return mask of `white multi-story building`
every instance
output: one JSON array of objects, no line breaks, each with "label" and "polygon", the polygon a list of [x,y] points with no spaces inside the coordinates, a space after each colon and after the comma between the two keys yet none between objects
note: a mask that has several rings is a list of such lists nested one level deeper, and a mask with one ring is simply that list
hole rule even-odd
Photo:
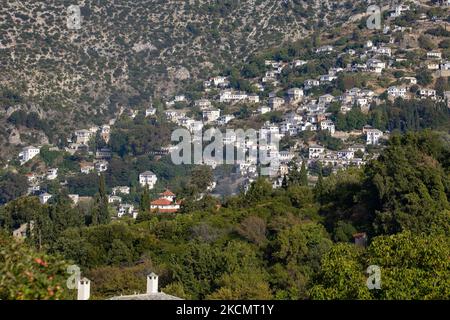
[{"label": "white multi-story building", "polygon": [[196,100],[194,103],[195,106],[200,108],[201,109],[206,109],[211,107],[212,105],[210,101],[206,99],[199,99],[201,100]]},{"label": "white multi-story building", "polygon": [[146,171],[146,172],[140,174],[139,177],[139,181],[141,186],[143,187],[147,186],[149,189],[153,189],[157,181],[157,177],[154,173],[150,171]]},{"label": "white multi-story building", "polygon": [[436,59],[442,59],[442,53],[440,52],[434,51],[430,51],[432,52],[427,52],[427,58]]},{"label": "white multi-story building", "polygon": [[249,95],[248,94],[247,100],[251,103],[258,103],[260,102],[260,98],[259,95],[253,94]]},{"label": "white multi-story building", "polygon": [[330,103],[334,101],[335,97],[329,94],[326,94],[319,97],[319,104],[324,105],[330,104]]},{"label": "white multi-story building", "polygon": [[220,125],[225,125],[236,117],[232,116],[234,115],[224,115],[222,116],[217,119],[217,123]]},{"label": "white multi-story building", "polygon": [[321,121],[320,126],[321,130],[328,130],[332,136],[335,132],[335,124],[330,120],[323,120],[325,121]]},{"label": "white multi-story building", "polygon": [[313,145],[309,147],[309,159],[317,159],[321,157],[325,154],[325,148],[322,146],[317,145]]},{"label": "white multi-story building", "polygon": [[365,129],[367,137],[366,144],[369,145],[376,145],[379,143],[379,139],[383,137],[383,132],[377,129],[372,128],[370,129]]},{"label": "white multi-story building", "polygon": [[204,122],[209,122],[214,121],[218,119],[219,119],[220,115],[220,109],[210,109],[208,110],[204,110],[203,113],[203,118]]},{"label": "white multi-story building", "polygon": [[406,97],[407,89],[408,88],[404,87],[390,86],[387,91],[389,96],[396,98],[396,97],[400,97],[404,98]]},{"label": "white multi-story building", "polygon": [[247,93],[243,92],[238,92],[230,90],[226,90],[226,91],[221,92],[219,100],[224,103],[224,102],[228,102],[243,101],[247,99],[248,99],[248,97]]},{"label": "white multi-story building", "polygon": [[382,70],[386,68],[386,63],[381,61],[382,60],[374,59],[370,59],[366,62],[367,68],[370,72],[378,73],[382,73]]},{"label": "white multi-story building", "polygon": [[23,164],[34,158],[34,157],[40,153],[40,149],[33,146],[27,146],[29,147],[25,147],[19,154],[19,159],[21,163],[22,164]]},{"label": "white multi-story building", "polygon": [[277,97],[271,97],[273,98],[269,98],[269,106],[273,109],[271,110],[276,110],[283,105],[284,105],[285,102],[283,98]]},{"label": "white multi-story building", "polygon": [[382,55],[386,55],[390,57],[392,53],[392,52],[391,48],[387,47],[379,47],[376,51],[376,53]]},{"label": "white multi-story building", "polygon": [[300,100],[304,95],[304,93],[302,89],[298,88],[292,88],[287,91],[288,98],[290,102],[294,102]]},{"label": "white multi-story building", "polygon": [[89,141],[93,134],[93,132],[89,130],[77,130],[76,132],[75,130],[76,143],[79,144],[87,145],[89,142]]},{"label": "white multi-story building", "polygon": [[120,203],[122,202],[122,198],[120,196],[114,195],[109,195],[108,198],[108,203],[112,204],[113,203]]}]

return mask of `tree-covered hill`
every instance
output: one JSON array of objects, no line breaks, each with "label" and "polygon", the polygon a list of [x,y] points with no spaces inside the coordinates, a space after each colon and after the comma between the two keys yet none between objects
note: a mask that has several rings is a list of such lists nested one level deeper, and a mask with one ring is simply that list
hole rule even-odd
[{"label": "tree-covered hill", "polygon": [[[105,223],[87,216],[81,208],[71,207],[62,194],[51,205],[41,205],[35,198],[19,198],[5,206],[0,213],[0,224],[9,231],[24,222],[35,220],[35,229],[27,241],[31,245],[62,256],[80,266],[84,275],[91,279],[93,284],[93,298],[102,299],[116,295],[144,291],[145,275],[151,271],[159,274],[163,291],[183,298],[200,299],[447,299],[449,295],[450,267],[449,263],[450,233],[449,215],[450,177],[448,137],[426,131],[393,136],[386,150],[365,168],[342,171],[325,178],[320,177],[315,187],[307,186],[301,177],[291,174],[281,189],[272,189],[271,184],[263,179],[256,181],[247,193],[232,197],[222,203],[210,196],[198,201],[185,200],[182,214],[172,216],[141,213],[137,220],[122,220]],[[381,290],[370,290],[366,283],[369,276],[366,272],[369,266],[378,266],[381,271]],[[367,246],[354,244],[354,235],[363,232],[367,234]],[[108,214],[95,202],[95,213]]]}]

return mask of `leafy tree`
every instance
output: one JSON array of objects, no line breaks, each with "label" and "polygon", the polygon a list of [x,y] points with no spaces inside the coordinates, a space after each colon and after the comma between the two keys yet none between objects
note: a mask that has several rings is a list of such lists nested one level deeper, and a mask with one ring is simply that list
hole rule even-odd
[{"label": "leafy tree", "polygon": [[376,234],[389,234],[406,230],[429,233],[448,230],[449,204],[447,198],[449,191],[449,178],[436,160],[443,147],[437,135],[427,132],[419,134],[409,133],[403,136],[392,136],[389,145],[377,161],[372,163],[366,167],[366,174],[367,198],[370,202],[375,215],[374,226]]},{"label": "leafy tree", "polygon": [[348,299],[371,299],[370,293],[366,284],[366,279],[363,272],[363,258],[362,251],[353,245],[347,244],[336,244],[324,257],[321,264],[321,271],[317,278],[316,283],[310,290],[310,295],[312,299],[325,300]]},{"label": "leafy tree", "polygon": [[238,234],[250,241],[258,245],[262,245],[266,240],[266,225],[265,221],[261,218],[254,216],[249,216],[243,220],[241,224],[237,228]]},{"label": "leafy tree", "polygon": [[27,192],[28,186],[27,178],[22,175],[17,174],[8,172],[0,177],[0,204],[3,204],[15,199],[23,195]]},{"label": "leafy tree", "polygon": [[28,247],[25,243],[18,242],[0,232],[0,299],[5,300],[49,300],[66,299],[72,296],[66,289],[67,272],[66,274],[67,263],[59,257],[49,255],[43,252],[38,252]]}]

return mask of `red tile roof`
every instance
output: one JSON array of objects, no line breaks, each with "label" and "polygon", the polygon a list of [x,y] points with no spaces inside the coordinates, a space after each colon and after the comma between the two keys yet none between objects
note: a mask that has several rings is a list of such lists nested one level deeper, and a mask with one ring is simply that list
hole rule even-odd
[{"label": "red tile roof", "polygon": [[168,189],[167,190],[159,195],[164,196],[173,196],[174,198],[175,194]]},{"label": "red tile roof", "polygon": [[173,204],[172,201],[171,201],[167,199],[161,198],[156,200],[155,200],[151,202],[151,205],[155,205],[160,206],[169,205]]}]

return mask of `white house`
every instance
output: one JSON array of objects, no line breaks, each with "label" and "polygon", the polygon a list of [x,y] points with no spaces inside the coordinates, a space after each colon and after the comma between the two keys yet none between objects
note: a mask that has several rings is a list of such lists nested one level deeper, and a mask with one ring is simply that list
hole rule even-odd
[{"label": "white house", "polygon": [[326,94],[319,97],[319,104],[320,104],[324,105],[329,104],[334,101],[335,97],[329,94]]},{"label": "white house", "polygon": [[432,70],[438,70],[440,68],[440,64],[438,63],[428,63],[427,65],[427,69]]},{"label": "white house", "polygon": [[175,95],[174,101],[177,102],[185,102],[186,100],[186,99],[185,95],[177,95],[176,97]]},{"label": "white house", "polygon": [[328,130],[332,136],[335,132],[335,126],[333,122],[334,121],[329,120],[325,120],[320,122],[320,126],[321,130]]},{"label": "white house", "polygon": [[195,106],[201,108],[199,109],[203,109],[210,108],[212,106],[211,102],[207,99],[199,99],[201,100],[196,100],[194,103]]},{"label": "white house", "polygon": [[324,45],[326,46],[322,46],[318,48],[317,48],[315,52],[318,53],[329,53],[334,51],[334,50],[333,46],[329,45]]},{"label": "white house", "polygon": [[322,146],[317,145],[313,145],[309,147],[309,159],[315,159],[319,158],[325,154],[325,148]]},{"label": "white house", "polygon": [[435,97],[436,95],[436,90],[432,89],[422,88],[419,92],[420,96],[425,97]]},{"label": "white house", "polygon": [[265,114],[266,113],[271,112],[272,109],[268,106],[262,106],[258,108],[258,112],[261,114]]},{"label": "white house", "polygon": [[91,163],[86,162],[82,162],[81,164],[80,162],[80,169],[81,173],[88,174],[94,170],[95,168],[95,166]]},{"label": "white house", "polygon": [[306,62],[308,61],[300,60],[294,60],[293,63],[293,67],[295,68],[300,67],[308,63]]},{"label": "white house", "polygon": [[387,47],[380,47],[376,50],[377,54],[384,55],[386,55],[390,57],[392,53],[392,52],[391,48]]},{"label": "white house", "polygon": [[41,203],[41,204],[45,204],[50,200],[48,199],[52,198],[52,195],[51,195],[47,193],[43,193],[39,195],[39,199]]},{"label": "white house", "polygon": [[319,86],[320,85],[320,81],[315,79],[307,79],[306,81],[305,79],[304,86],[306,90],[307,88],[307,90],[313,87]]},{"label": "white house", "polygon": [[153,189],[157,181],[157,177],[154,173],[150,171],[146,171],[146,172],[140,174],[139,177],[139,181],[141,186],[143,187],[147,186],[149,189]]},{"label": "white house", "polygon": [[58,168],[51,168],[47,170],[47,172],[46,179],[49,180],[55,180],[58,176]]},{"label": "white house", "polygon": [[342,151],[338,151],[337,154],[338,158],[341,159],[350,160],[354,158],[354,154],[355,152],[351,150],[340,150]]},{"label": "white house", "polygon": [[151,202],[150,207],[152,211],[156,211],[162,213],[173,213],[177,212],[180,208],[180,202],[175,200],[176,196],[176,195],[169,190],[167,189],[166,191],[160,194],[160,198]]},{"label": "white house", "polygon": [[222,76],[217,76],[215,77],[214,77],[210,79],[211,83],[213,83],[215,87],[226,84],[227,82],[227,78]]},{"label": "white house", "polygon": [[117,186],[112,189],[112,194],[115,195],[119,194],[123,194],[127,195],[130,194],[130,187],[126,186]]},{"label": "white house", "polygon": [[408,5],[398,5],[391,9],[392,13],[391,11],[390,15],[393,19],[394,18],[400,17],[403,13],[411,9],[410,8]]},{"label": "white house", "polygon": [[203,113],[203,119],[205,122],[209,122],[217,120],[220,116],[220,109],[210,109],[208,110],[204,110]]},{"label": "white house", "polygon": [[383,136],[383,134],[380,130],[372,128],[364,130],[366,131],[367,138],[366,143],[368,145],[376,145],[379,143],[379,139]]},{"label": "white house", "polygon": [[413,85],[417,84],[417,79],[414,77],[402,77],[401,80],[409,84],[413,84]]},{"label": "white house", "polygon": [[247,100],[251,103],[258,103],[260,102],[260,98],[259,95],[253,94],[247,96]]},{"label": "white house", "polygon": [[122,202],[122,198],[120,196],[114,195],[109,195],[108,198],[108,203],[112,204],[113,203],[120,203]]},{"label": "white house", "polygon": [[108,162],[103,160],[102,160],[95,162],[95,170],[98,172],[104,172],[108,170]]},{"label": "white house", "polygon": [[89,141],[93,134],[92,131],[83,129],[84,130],[79,130],[75,131],[76,143],[79,144],[87,145]]},{"label": "white house", "polygon": [[429,51],[431,52],[427,52],[427,58],[436,59],[442,59],[442,54],[441,52],[433,51]]},{"label": "white house", "polygon": [[326,75],[321,75],[320,78],[320,82],[329,82],[333,81],[337,79],[337,76],[328,74]]},{"label": "white house", "polygon": [[118,218],[120,218],[124,216],[125,215],[133,215],[134,218],[134,206],[131,204],[120,204],[118,211]]},{"label": "white house", "polygon": [[382,60],[374,59],[369,59],[366,64],[369,71],[376,73],[381,73],[383,69],[387,68],[386,67],[386,63],[381,61]]},{"label": "white house", "polygon": [[226,91],[221,92],[219,100],[221,101],[219,102],[224,102],[241,101],[246,100],[248,97],[247,93],[243,92],[238,92],[230,90],[226,90]]},{"label": "white house", "polygon": [[304,95],[304,93],[302,89],[298,88],[292,88],[287,91],[288,98],[290,102],[294,102],[300,100]]},{"label": "white house", "polygon": [[442,63],[440,65],[440,70],[450,70],[450,61],[446,61]]},{"label": "white house", "polygon": [[111,129],[110,125],[106,124],[104,125],[102,125],[100,134],[101,134],[102,139],[107,143],[109,142],[110,137],[110,133]]},{"label": "white house", "polygon": [[40,153],[40,149],[33,146],[29,146],[22,149],[22,152],[19,153],[19,157],[21,164],[23,164],[32,159],[37,155]]},{"label": "white house", "polygon": [[396,97],[400,97],[404,98],[406,97],[407,89],[408,88],[404,87],[390,86],[387,91],[389,96],[396,98]]},{"label": "white house", "polygon": [[156,108],[150,107],[151,108],[147,108],[145,111],[145,117],[147,117],[152,116],[156,114]]},{"label": "white house", "polygon": [[235,116],[233,115],[224,115],[222,116],[217,119],[217,123],[220,125],[225,125],[229,122],[235,118]]},{"label": "white house", "polygon": [[285,103],[284,99],[279,97],[271,97],[273,98],[269,98],[269,105],[273,110],[277,110],[280,107]]}]

